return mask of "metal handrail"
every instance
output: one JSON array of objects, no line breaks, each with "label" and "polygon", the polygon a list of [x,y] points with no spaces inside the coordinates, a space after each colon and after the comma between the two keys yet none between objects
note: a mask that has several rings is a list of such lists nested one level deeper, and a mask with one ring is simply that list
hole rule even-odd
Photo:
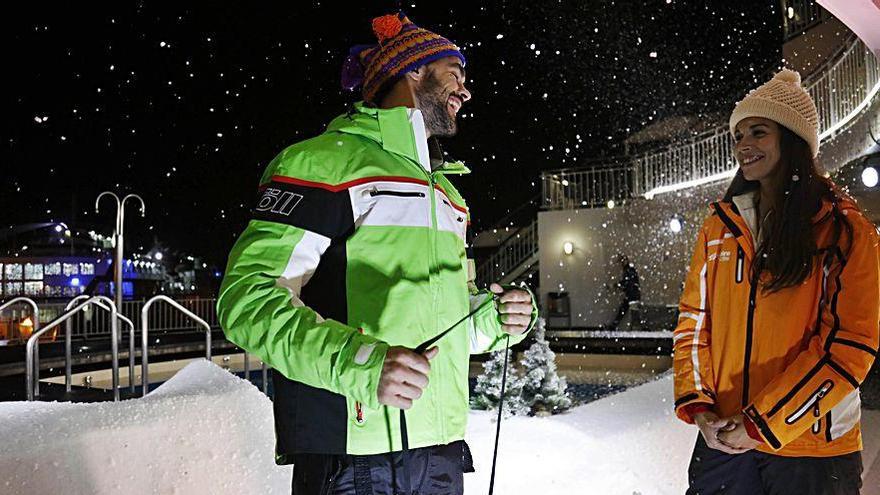
[{"label": "metal handrail", "polygon": [[[737,168],[732,156],[732,141],[726,124],[703,132],[684,142],[678,142],[664,148],[628,157],[632,171],[633,183],[628,193],[635,197],[642,196],[649,198],[661,193],[718,181],[732,177]],[[880,63],[857,37],[851,37],[837,55],[804,80],[804,86],[818,106],[820,140],[825,141],[833,138],[847,127],[880,93]],[[544,209],[562,209],[589,205],[589,200],[598,195],[590,183],[597,172],[590,168],[579,167],[542,172],[544,196],[541,203]]]},{"label": "metal handrail", "polygon": [[110,307],[111,319],[111,343],[112,365],[112,384],[114,401],[119,401],[118,346],[117,308],[111,299],[105,296],[92,296],[82,304],[63,314],[38,331],[35,331],[26,343],[26,392],[28,401],[33,401],[36,389],[35,385],[39,379],[39,369],[34,367],[38,365],[35,356],[35,350],[38,344],[38,340],[41,335],[72,318],[78,312],[99,301],[106,303]]},{"label": "metal handrail", "polygon": [[528,225],[521,228],[502,243],[491,257],[480,265],[477,270],[477,280],[486,283],[498,282],[502,277],[527,260],[538,251],[537,226],[537,219]]},{"label": "metal handrail", "polygon": [[[33,299],[26,297],[16,297],[0,305],[0,312],[9,307],[17,303],[22,303],[30,305],[33,311],[33,316],[34,334],[40,329],[39,312],[39,307]],[[37,384],[37,393],[39,393],[39,389]],[[37,349],[37,360],[38,358],[38,347]]]},{"label": "metal handrail", "polygon": [[211,327],[206,321],[198,316],[176,301],[165,295],[156,295],[145,303],[141,311],[142,337],[142,397],[147,394],[149,382],[148,377],[148,349],[149,309],[155,302],[164,301],[171,305],[190,318],[205,328],[206,334],[206,359],[211,362]]},{"label": "metal handrail", "polygon": [[[261,360],[262,384],[263,393],[268,394],[268,387],[267,383],[268,369],[266,363]],[[250,381],[249,372],[250,374],[250,365],[248,352],[246,350],[242,349],[244,351],[243,358],[244,376],[245,380]]]},{"label": "metal handrail", "polygon": [[[117,311],[117,318],[129,326],[129,376],[130,390],[133,394],[135,390],[135,376],[134,372],[135,364],[135,325],[129,318]],[[72,320],[67,320],[65,324],[65,387],[67,392],[71,392],[72,372],[72,344],[71,340],[72,328]],[[89,295],[83,294],[72,298],[65,307],[65,311],[71,310],[78,301],[90,298]],[[95,305],[109,312],[110,308],[106,306],[100,301],[96,301]]]}]

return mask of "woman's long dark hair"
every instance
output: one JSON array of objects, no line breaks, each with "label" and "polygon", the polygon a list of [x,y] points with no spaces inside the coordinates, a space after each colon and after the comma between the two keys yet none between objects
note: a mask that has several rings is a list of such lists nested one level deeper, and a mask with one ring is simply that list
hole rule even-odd
[{"label": "woman's long dark hair", "polygon": [[[762,208],[764,212],[771,212],[761,227],[761,242],[756,242],[758,248],[752,268],[752,280],[757,281],[761,270],[768,270],[771,277],[762,287],[763,292],[770,293],[803,283],[812,273],[815,256],[827,248],[841,246],[841,236],[845,232],[847,239],[852,240],[853,227],[838,207],[838,202],[845,196],[832,181],[819,173],[818,164],[805,140],[780,124],[780,161],[773,179],[771,204]],[[819,249],[812,220],[821,207],[823,200],[831,201],[833,208],[828,218],[821,221],[834,221],[834,232],[830,245]],[[724,196],[724,201],[730,202],[734,196],[759,189],[760,182],[747,180],[739,169]]]}]

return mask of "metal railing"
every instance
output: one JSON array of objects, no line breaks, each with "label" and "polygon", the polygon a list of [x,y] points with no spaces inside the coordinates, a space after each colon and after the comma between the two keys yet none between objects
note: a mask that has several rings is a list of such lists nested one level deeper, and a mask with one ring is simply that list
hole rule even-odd
[{"label": "metal railing", "polygon": [[[106,297],[82,295],[75,297],[65,304],[51,303],[43,305],[43,310],[29,297],[17,297],[0,304],[0,312],[16,304],[28,304],[32,309],[34,324],[34,332],[29,339],[35,342],[27,347],[26,352],[32,354],[33,372],[26,376],[26,387],[30,397],[40,397],[39,385],[39,338],[44,337],[44,333],[57,327],[60,322],[64,322],[65,344],[65,390],[69,393],[72,389],[72,336],[95,338],[114,335],[113,326],[105,323],[111,319],[98,318],[96,312],[90,310],[93,305],[106,311],[129,328],[129,389],[133,394],[136,389],[135,369],[136,365],[136,327],[132,320],[105,302]],[[179,302],[164,296],[157,296],[147,301],[126,301],[126,305],[129,310],[137,309],[141,314],[142,326],[142,344],[145,349],[151,332],[182,331],[202,328],[206,333],[206,357],[211,360],[211,320],[216,322],[215,299],[198,299]],[[268,394],[268,365],[261,361],[260,366],[262,373],[262,391]],[[53,312],[58,314],[49,327],[40,328],[40,317]],[[250,380],[250,357],[244,352],[244,369],[245,379]],[[118,364],[116,365],[114,391],[114,400],[119,400]],[[114,363],[118,363],[118,346],[114,343],[112,352]],[[148,358],[143,350],[143,370],[148,368]],[[165,300],[169,305],[153,305],[158,300]],[[142,383],[148,383],[148,374],[143,372]],[[119,342],[118,330],[115,342]],[[197,312],[205,315],[204,319]],[[145,384],[144,393],[148,390]]]},{"label": "metal railing", "polygon": [[[263,393],[268,395],[268,367],[266,363],[261,360],[262,389]],[[244,379],[250,381],[250,361],[248,352],[244,350],[243,359],[243,369]]]},{"label": "metal railing", "polygon": [[[631,173],[631,183],[613,182],[620,190],[607,191],[608,180],[596,180],[607,173],[603,168],[550,170],[542,173],[542,208],[547,209],[566,209],[601,205],[605,197],[637,196],[652,197],[657,194],[713,182],[732,177],[737,167],[732,155],[732,139],[725,124],[685,142],[676,144],[666,149],[626,158],[630,163],[623,168]],[[848,47],[840,52],[837,58],[816,72],[805,81],[805,86],[818,106],[820,140],[830,140],[848,127],[863,110],[873,102],[880,88],[880,63],[860,39],[853,37]],[[838,166],[842,163],[828,165]]]},{"label": "metal railing", "polygon": [[633,185],[633,170],[631,166],[602,166],[595,168],[581,168],[557,170],[543,175],[542,186],[542,195],[544,203],[556,204],[563,208],[593,207],[607,204],[610,200],[619,201],[630,196]]},{"label": "metal railing", "polygon": [[178,311],[204,328],[206,335],[206,358],[210,363],[211,359],[211,327],[209,323],[176,301],[165,295],[157,295],[150,299],[144,304],[141,310],[142,336],[142,395],[146,395],[149,387],[148,372],[148,351],[149,311],[151,306],[156,302],[163,301],[169,304]]},{"label": "metal railing", "polygon": [[[165,305],[151,307],[151,331],[156,332],[160,331],[165,332],[190,331],[198,328],[189,318],[170,307]],[[95,337],[102,338],[109,333],[109,322],[103,318],[98,318],[88,310],[74,317],[72,335],[76,338],[90,338]],[[219,328],[216,312],[216,298],[195,298],[179,300],[178,302],[207,322],[214,328]],[[133,321],[137,321],[146,299],[124,301],[118,312]],[[43,315],[55,315],[62,314],[65,310],[67,303],[53,303],[40,304]]]},{"label": "metal railing", "polygon": [[527,226],[522,228],[507,239],[490,258],[479,266],[476,274],[478,283],[485,284],[498,281],[502,281],[513,271],[535,256],[538,250],[538,234],[537,219]]},{"label": "metal railing", "polygon": [[[131,319],[117,312],[116,316],[119,320],[127,325],[129,329],[129,386],[132,393],[135,391],[135,326]],[[65,386],[66,392],[71,392],[72,382],[72,337],[73,323],[72,319],[68,319],[65,323]],[[65,312],[69,311],[79,302],[90,298],[90,296],[84,294],[75,297],[66,305]],[[95,301],[94,305],[107,311],[111,310],[101,301]]]},{"label": "metal railing", "polygon": [[797,36],[812,27],[831,17],[830,13],[826,10],[818,5],[814,0],[783,0],[783,20],[784,40],[787,41]]},{"label": "metal railing", "polygon": [[110,310],[111,328],[112,382],[114,402],[119,400],[118,340],[118,328],[117,324],[118,316],[117,309],[112,300],[105,296],[92,296],[81,304],[66,312],[31,335],[26,344],[26,392],[28,401],[33,401],[35,396],[39,395],[38,383],[39,379],[38,354],[39,337],[50,330],[67,321],[78,313],[98,302],[102,302]]}]

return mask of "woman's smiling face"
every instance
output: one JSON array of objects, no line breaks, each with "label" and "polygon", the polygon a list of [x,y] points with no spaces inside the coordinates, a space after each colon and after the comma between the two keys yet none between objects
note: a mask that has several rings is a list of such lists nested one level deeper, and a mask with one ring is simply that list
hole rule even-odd
[{"label": "woman's smiling face", "polygon": [[768,179],[775,173],[780,161],[780,143],[781,133],[779,125],[771,120],[759,117],[751,117],[741,120],[735,127],[734,139],[736,143],[734,153],[746,179],[752,181],[760,181]]}]

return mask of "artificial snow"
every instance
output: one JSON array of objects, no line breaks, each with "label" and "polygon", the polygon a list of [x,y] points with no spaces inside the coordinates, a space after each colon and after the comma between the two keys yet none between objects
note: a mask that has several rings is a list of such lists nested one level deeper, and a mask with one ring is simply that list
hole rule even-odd
[{"label": "artificial snow", "polygon": [[276,466],[274,462],[274,430],[270,400],[251,384],[206,361],[197,361],[184,368],[167,382],[143,398],[124,401],[86,404],[29,402],[0,403],[0,491],[3,495],[63,493],[68,494],[173,494],[290,493],[291,466]]},{"label": "artificial snow", "polygon": [[[566,413],[548,417],[512,417],[502,422],[495,487],[497,494],[591,495],[682,495],[687,489],[687,466],[696,439],[697,429],[675,418],[672,405],[673,387],[671,374],[667,373],[657,380],[573,409]],[[495,430],[495,411],[473,411],[470,417],[467,440],[472,451],[477,472],[465,476],[466,494],[484,494],[488,490]],[[865,449],[862,454],[865,470],[863,495],[880,495],[880,411],[863,411],[862,422]]]},{"label": "artificial snow", "polygon": [[[0,491],[3,495],[55,493],[76,494],[200,494],[238,493],[289,494],[291,469],[273,464],[274,440],[271,402],[252,385],[205,360],[190,364],[147,397],[115,403],[84,404],[28,402],[0,403]],[[672,378],[668,373],[657,380],[551,417],[511,417],[502,423],[495,494],[679,495],[685,492],[687,464],[697,430],[676,420],[672,411]],[[495,428],[495,411],[473,411],[466,438],[473,452],[477,473],[465,475],[467,495],[487,493]],[[863,495],[880,495],[880,411],[863,411],[865,480]]]}]

